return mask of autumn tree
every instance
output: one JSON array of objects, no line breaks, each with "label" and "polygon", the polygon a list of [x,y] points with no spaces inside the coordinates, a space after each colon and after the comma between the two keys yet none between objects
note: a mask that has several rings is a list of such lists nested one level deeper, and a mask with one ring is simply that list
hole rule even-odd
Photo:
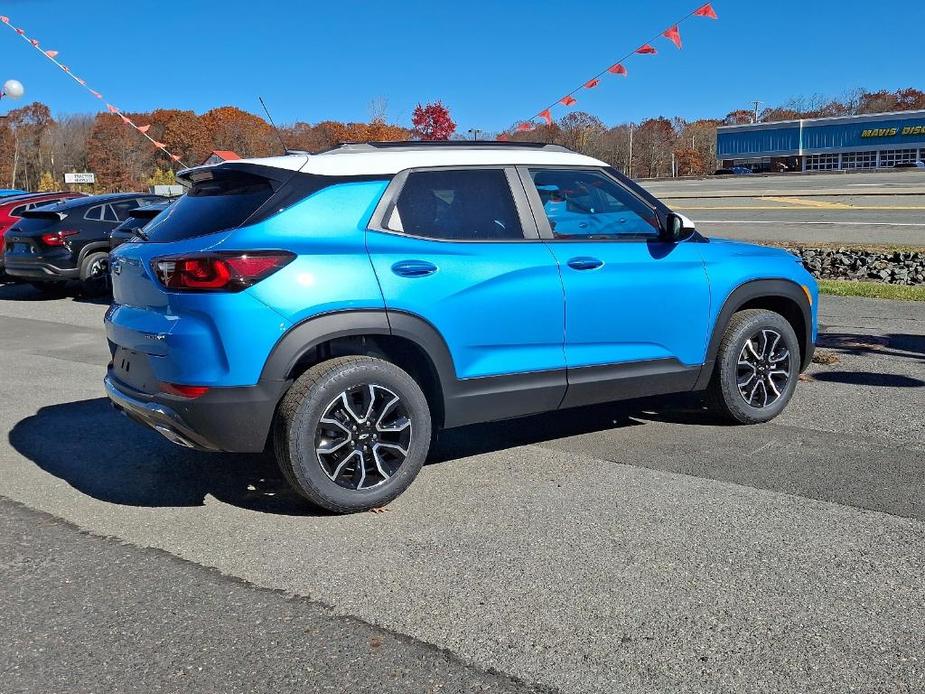
[{"label": "autumn tree", "polygon": [[676,133],[671,121],[663,117],[643,121],[635,133],[634,142],[633,169],[637,174],[647,177],[655,177],[670,173],[670,159],[676,137]]},{"label": "autumn tree", "polygon": [[[117,115],[106,113],[99,113],[96,117],[88,142],[88,162],[92,171],[96,174],[99,188],[103,191],[126,191],[137,190],[143,187],[147,177],[146,173],[152,169],[154,158],[153,147],[133,129],[125,125]],[[139,118],[138,114],[125,114],[133,119]]]},{"label": "autumn tree", "polygon": [[176,184],[176,177],[174,171],[157,167],[147,181],[148,186],[163,185],[171,185]]},{"label": "autumn tree", "polygon": [[746,109],[738,109],[728,113],[723,120],[723,125],[739,125],[754,123],[754,111]]},{"label": "autumn tree", "polygon": [[446,106],[439,100],[425,105],[418,103],[412,114],[413,133],[423,141],[449,140],[456,129],[456,124],[452,119]]},{"label": "autumn tree", "polygon": [[46,171],[41,174],[36,190],[39,192],[51,192],[57,190],[57,186],[56,181],[51,172]]},{"label": "autumn tree", "polygon": [[702,175],[710,173],[716,169],[716,130],[721,121],[714,119],[704,119],[686,123],[679,123],[675,125],[679,133],[675,152],[679,175]]},{"label": "autumn tree", "polygon": [[15,136],[12,127],[8,124],[7,119],[0,119],[0,186],[8,186],[12,187],[15,143]]},{"label": "autumn tree", "polygon": [[212,150],[217,148],[213,145],[210,132],[205,122],[192,111],[174,111],[164,122],[161,142],[165,143],[167,150],[179,157],[182,163],[187,166],[194,166],[204,161]]},{"label": "autumn tree", "polygon": [[232,150],[244,157],[258,157],[281,153],[277,138],[271,126],[262,118],[235,107],[225,106],[208,111],[200,118],[207,130],[213,149]]},{"label": "autumn tree", "polygon": [[411,139],[412,133],[409,129],[396,125],[387,123],[383,120],[373,119],[369,124],[367,128],[367,141],[399,141]]},{"label": "autumn tree", "polygon": [[581,111],[574,111],[569,113],[557,123],[560,132],[559,143],[575,151],[592,156],[603,154],[602,141],[606,128],[601,120],[597,116]]},{"label": "autumn tree", "polygon": [[51,159],[49,169],[55,180],[60,184],[64,173],[74,171],[90,171],[87,156],[87,148],[89,139],[95,120],[93,116],[88,114],[58,116],[46,135],[51,154]]},{"label": "autumn tree", "polygon": [[10,111],[6,118],[12,130],[13,140],[11,182],[12,187],[20,187],[31,190],[37,187],[41,173],[49,168],[51,156],[46,135],[47,131],[54,123],[49,109],[45,104],[34,102],[26,106]]}]

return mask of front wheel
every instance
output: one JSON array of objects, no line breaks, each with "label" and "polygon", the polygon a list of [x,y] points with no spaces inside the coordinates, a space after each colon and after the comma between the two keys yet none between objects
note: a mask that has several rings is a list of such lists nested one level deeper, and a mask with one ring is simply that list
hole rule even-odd
[{"label": "front wheel", "polygon": [[105,294],[109,288],[109,254],[105,252],[91,252],[81,264],[80,273],[83,294],[90,297],[96,297]]},{"label": "front wheel", "polygon": [[721,341],[707,395],[711,407],[721,415],[738,423],[748,424],[766,422],[777,416],[786,406],[792,397],[798,379],[800,366],[800,347],[793,328],[783,316],[768,310],[748,309],[734,314]]},{"label": "front wheel", "polygon": [[280,403],[274,428],[274,448],[282,473],[295,490],[315,505],[337,513],[357,512],[383,506],[401,494],[417,476],[427,455],[431,439],[431,417],[425,396],[413,378],[390,362],[366,356],[347,356],[329,360],[314,366],[297,379]]}]

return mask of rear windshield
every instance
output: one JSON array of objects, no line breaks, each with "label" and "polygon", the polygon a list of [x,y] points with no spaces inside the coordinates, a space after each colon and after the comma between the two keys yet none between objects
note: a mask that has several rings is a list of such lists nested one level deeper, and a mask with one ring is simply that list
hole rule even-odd
[{"label": "rear windshield", "polygon": [[189,191],[154,219],[145,229],[148,240],[155,242],[169,242],[204,235],[239,226],[270,198],[274,191],[270,181],[260,176],[240,171],[223,171],[216,169],[194,175],[194,181]]},{"label": "rear windshield", "polygon": [[44,232],[56,226],[59,222],[57,217],[50,218],[46,217],[31,218],[27,217],[23,217],[17,221],[12,230],[28,234],[41,231]]}]

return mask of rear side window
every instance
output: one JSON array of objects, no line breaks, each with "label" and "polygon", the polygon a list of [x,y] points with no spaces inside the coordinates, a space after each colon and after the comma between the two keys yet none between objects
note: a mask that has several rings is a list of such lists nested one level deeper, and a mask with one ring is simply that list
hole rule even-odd
[{"label": "rear side window", "polygon": [[386,228],[411,235],[445,240],[484,241],[511,240],[523,240],[523,232],[505,172],[500,169],[459,169],[461,170],[419,171],[410,173],[399,195],[395,209],[386,222]]},{"label": "rear side window", "polygon": [[203,178],[194,182],[187,194],[182,197],[154,219],[145,229],[149,241],[168,242],[204,235],[240,226],[273,195],[274,191],[270,182],[261,176],[236,170],[225,171],[213,170],[200,173]]},{"label": "rear side window", "polygon": [[34,206],[26,204],[28,205],[22,205],[15,208],[10,212],[10,216],[20,217],[22,213],[28,209],[30,209]]},{"label": "rear side window", "polygon": [[84,216],[86,220],[98,221],[103,219],[103,213],[104,205],[98,205],[92,207],[88,209]]}]

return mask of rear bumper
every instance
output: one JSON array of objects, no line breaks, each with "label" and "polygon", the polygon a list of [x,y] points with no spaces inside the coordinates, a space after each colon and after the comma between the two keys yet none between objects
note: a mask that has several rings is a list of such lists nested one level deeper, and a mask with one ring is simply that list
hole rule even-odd
[{"label": "rear bumper", "polygon": [[3,260],[6,273],[11,276],[40,281],[79,279],[79,268],[63,268],[46,261],[18,259],[12,256],[7,256]]},{"label": "rear bumper", "polygon": [[111,369],[103,381],[108,395],[115,408],[136,421],[156,431],[172,442],[193,449],[212,452],[262,452],[265,448],[276,406],[287,386],[287,382],[265,382],[252,387],[214,388],[200,398],[190,399],[160,394],[141,393],[115,378]]}]

